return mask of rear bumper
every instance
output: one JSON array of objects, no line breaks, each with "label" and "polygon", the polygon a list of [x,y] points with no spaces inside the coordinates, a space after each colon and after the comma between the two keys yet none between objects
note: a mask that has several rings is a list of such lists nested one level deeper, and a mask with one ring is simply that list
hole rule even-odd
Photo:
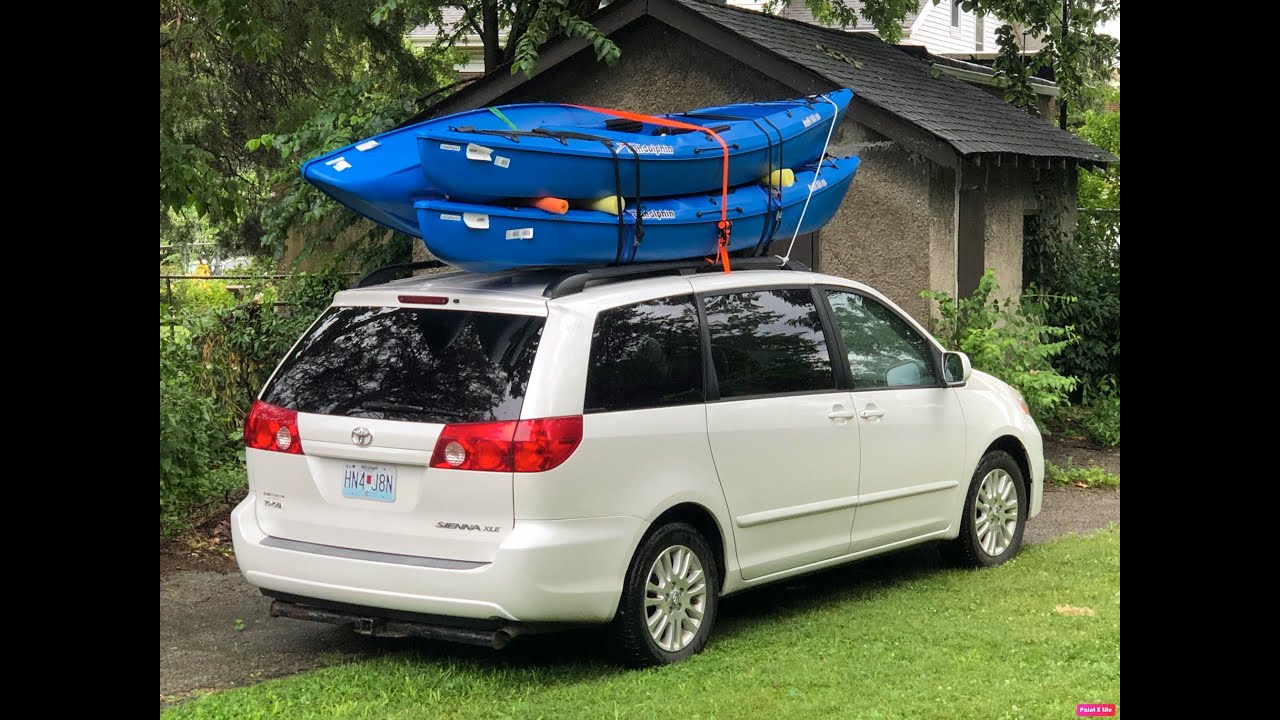
[{"label": "rear bumper", "polygon": [[642,519],[630,516],[546,521],[517,521],[491,562],[468,569],[433,568],[320,553],[265,544],[269,537],[259,528],[256,516],[256,494],[251,491],[232,513],[232,535],[237,561],[246,581],[259,588],[300,597],[440,616],[532,622],[607,622],[614,617],[627,565],[645,527]]}]

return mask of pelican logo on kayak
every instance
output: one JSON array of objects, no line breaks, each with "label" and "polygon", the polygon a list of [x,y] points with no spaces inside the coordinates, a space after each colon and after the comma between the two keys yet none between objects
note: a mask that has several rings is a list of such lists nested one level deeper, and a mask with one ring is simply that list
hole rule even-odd
[{"label": "pelican logo on kayak", "polygon": [[809,184],[809,188],[811,192],[819,190],[827,186],[827,180],[819,178]]},{"label": "pelican logo on kayak", "polygon": [[674,147],[670,145],[660,144],[637,144],[632,146],[637,154],[662,155],[667,155],[674,154]]},{"label": "pelican logo on kayak", "polygon": [[803,118],[803,124],[805,128],[808,128],[815,123],[821,121],[821,117],[818,113],[813,113]]},{"label": "pelican logo on kayak", "polygon": [[[675,219],[676,215],[675,211],[670,209],[651,209],[644,210],[641,216],[642,220],[662,220]],[[624,212],[634,217],[637,212],[633,209],[629,209]]]}]

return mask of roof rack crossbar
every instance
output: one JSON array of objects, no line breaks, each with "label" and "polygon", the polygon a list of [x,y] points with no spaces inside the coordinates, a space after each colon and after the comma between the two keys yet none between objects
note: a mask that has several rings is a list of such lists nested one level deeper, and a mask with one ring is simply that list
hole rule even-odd
[{"label": "roof rack crossbar", "polygon": [[386,265],[369,272],[360,278],[355,284],[354,288],[363,288],[381,284],[402,278],[404,274],[415,270],[447,267],[447,264],[439,260],[427,260],[415,262]]},{"label": "roof rack crossbar", "polygon": [[[542,294],[545,298],[554,299],[580,293],[590,281],[676,272],[691,270],[695,272],[724,269],[722,265],[699,258],[695,259],[664,262],[639,263],[591,268],[569,273],[550,283]],[[776,256],[732,258],[731,268],[739,270],[764,269],[778,269],[800,271],[809,271],[808,267],[794,259],[784,264]]]}]

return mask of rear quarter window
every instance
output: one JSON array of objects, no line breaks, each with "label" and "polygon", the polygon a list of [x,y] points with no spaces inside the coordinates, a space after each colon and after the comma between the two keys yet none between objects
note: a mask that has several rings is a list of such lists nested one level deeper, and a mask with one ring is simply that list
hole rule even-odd
[{"label": "rear quarter window", "polygon": [[593,332],[584,405],[585,413],[644,409],[703,402],[704,398],[701,344],[697,309],[691,294],[642,302],[602,311],[597,316]]},{"label": "rear quarter window", "polygon": [[545,319],[521,315],[398,307],[333,307],[324,314],[288,356],[261,395],[265,402],[307,413],[435,423],[511,420],[519,416]]}]

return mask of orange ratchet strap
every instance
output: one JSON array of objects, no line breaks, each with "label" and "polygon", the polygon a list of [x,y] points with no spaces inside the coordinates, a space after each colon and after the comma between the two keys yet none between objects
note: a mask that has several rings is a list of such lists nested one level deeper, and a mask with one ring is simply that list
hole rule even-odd
[{"label": "orange ratchet strap", "polygon": [[722,190],[720,207],[721,211],[721,218],[717,225],[718,231],[718,258],[723,265],[726,273],[730,273],[730,263],[727,249],[730,241],[732,224],[727,215],[727,197],[729,170],[729,148],[718,133],[702,126],[647,115],[597,107],[578,105],[570,106],[634,121],[651,123],[662,126],[689,130],[703,133],[717,140],[723,151]]}]

